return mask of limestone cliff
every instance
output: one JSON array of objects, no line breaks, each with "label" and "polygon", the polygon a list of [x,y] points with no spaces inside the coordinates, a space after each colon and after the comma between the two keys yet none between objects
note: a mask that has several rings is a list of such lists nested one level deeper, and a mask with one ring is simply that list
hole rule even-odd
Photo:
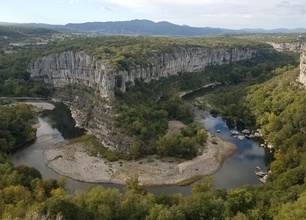
[{"label": "limestone cliff", "polygon": [[279,51],[287,51],[296,52],[300,52],[304,50],[306,50],[306,42],[302,41],[298,41],[294,42],[290,42],[292,43],[284,42],[280,43],[270,42],[265,42],[273,46],[273,48]]},{"label": "limestone cliff", "polygon": [[300,61],[300,69],[299,80],[304,86],[306,89],[306,52],[305,50],[302,54],[301,52]]},{"label": "limestone cliff", "polygon": [[46,83],[59,87],[65,86],[71,84],[75,84],[87,86],[92,88],[100,93],[101,97],[112,97],[116,86],[122,91],[125,92],[125,86],[127,82],[134,83],[137,78],[148,82],[154,79],[158,79],[172,75],[176,75],[181,72],[199,72],[203,70],[209,65],[219,65],[242,60],[250,59],[256,56],[258,50],[249,48],[215,49],[200,47],[182,47],[173,49],[171,53],[165,53],[160,55],[156,54],[150,57],[147,61],[149,67],[135,66],[128,71],[116,71],[112,66],[109,60],[97,59],[82,51],[78,52],[69,51],[51,55],[40,58],[30,65],[29,70],[32,78],[42,80]]}]

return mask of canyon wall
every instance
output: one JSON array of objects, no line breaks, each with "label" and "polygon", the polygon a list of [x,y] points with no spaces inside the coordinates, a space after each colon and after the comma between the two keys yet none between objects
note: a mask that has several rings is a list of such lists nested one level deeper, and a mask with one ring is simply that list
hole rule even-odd
[{"label": "canyon wall", "polygon": [[302,41],[298,41],[289,43],[285,42],[280,43],[270,42],[265,42],[267,43],[271,45],[272,45],[275,50],[285,52],[285,51],[298,52],[302,52],[302,51],[306,50],[306,42]]},{"label": "canyon wall", "polygon": [[305,51],[301,53],[300,60],[300,70],[299,79],[298,77],[299,82],[301,82],[304,86],[306,89],[306,51]]},{"label": "canyon wall", "polygon": [[256,56],[258,50],[249,48],[215,49],[200,47],[182,47],[180,48],[174,48],[171,53],[165,53],[160,55],[156,54],[147,59],[148,67],[134,66],[128,71],[116,71],[112,66],[109,60],[97,59],[82,51],[78,52],[69,51],[51,55],[40,58],[30,65],[28,70],[31,74],[31,78],[41,80],[56,87],[60,87],[72,84],[82,85],[90,87],[99,92],[102,97],[112,97],[116,87],[124,92],[126,88],[125,86],[127,82],[134,83],[137,78],[146,82],[177,74],[181,72],[199,72],[204,70],[207,65],[219,65],[242,60],[250,59]]},{"label": "canyon wall", "polygon": [[300,58],[300,73],[298,79],[298,81],[302,83],[306,89],[306,42],[302,41],[297,41],[295,42],[288,43],[284,42],[282,43],[266,42],[269,44],[273,46],[276,50],[284,52],[287,51],[296,52],[301,53]]}]

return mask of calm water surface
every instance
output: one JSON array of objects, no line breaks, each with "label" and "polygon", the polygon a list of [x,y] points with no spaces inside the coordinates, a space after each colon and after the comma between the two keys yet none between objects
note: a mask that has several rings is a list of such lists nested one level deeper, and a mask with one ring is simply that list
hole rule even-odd
[{"label": "calm water surface", "polygon": [[[215,181],[214,188],[221,188],[232,189],[247,184],[259,184],[259,181],[254,172],[256,166],[266,169],[264,162],[265,158],[265,153],[264,149],[259,147],[259,143],[253,140],[246,139],[242,141],[231,136],[226,121],[219,117],[212,117],[209,113],[196,109],[195,114],[199,122],[209,131],[233,143],[237,146],[236,152],[226,159],[222,167],[214,176]],[[62,104],[55,104],[56,108],[50,111],[46,111],[39,115],[38,119],[41,126],[37,132],[37,140],[29,146],[14,153],[12,158],[15,165],[23,164],[34,167],[39,170],[44,178],[51,178],[56,179],[60,176],[56,172],[45,166],[43,155],[43,150],[50,147],[55,143],[81,136],[85,131],[79,128],[75,128],[75,123],[68,108]],[[181,193],[186,196],[191,194],[192,185],[182,187],[178,186],[166,186],[149,188],[148,191],[157,194],[165,193],[166,194]],[[92,185],[101,185],[106,188],[117,188],[122,192],[124,187],[119,184],[92,184],[78,181],[68,178],[68,187],[70,192],[77,190],[85,190]],[[217,129],[222,132],[217,133]]]}]

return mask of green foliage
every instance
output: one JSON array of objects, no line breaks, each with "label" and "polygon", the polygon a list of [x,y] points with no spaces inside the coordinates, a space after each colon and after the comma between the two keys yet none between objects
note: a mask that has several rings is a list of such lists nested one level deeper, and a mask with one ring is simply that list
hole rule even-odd
[{"label": "green foliage", "polygon": [[204,177],[203,180],[203,182],[201,183],[198,182],[194,184],[194,186],[192,190],[192,193],[193,195],[199,193],[203,193],[208,192],[212,190],[213,183],[214,181],[213,182],[213,177]]},{"label": "green foliage", "polygon": [[[130,146],[130,155],[134,158],[140,157],[142,155],[155,153],[156,140],[165,133],[168,126],[168,120],[178,120],[189,123],[193,121],[193,113],[190,105],[183,101],[175,90],[168,90],[165,88],[163,82],[161,85],[159,82],[145,83],[137,81],[135,86],[128,88],[128,91],[124,95],[118,91],[116,95],[117,99],[117,107],[118,111],[117,124],[118,128],[124,133],[137,138]],[[184,144],[191,150],[190,144],[195,143],[193,139],[184,138],[181,143],[181,148]],[[196,130],[194,136],[198,135]],[[182,152],[178,154],[182,156]],[[200,134],[197,136],[200,138]]]},{"label": "green foliage", "polygon": [[85,135],[81,138],[82,140],[83,141],[87,141],[88,143],[88,149],[87,149],[89,154],[94,156],[99,157],[106,158],[109,162],[117,161],[120,159],[128,160],[132,159],[130,158],[136,155],[133,154],[131,155],[121,152],[109,150],[108,148],[104,147],[102,143],[95,137],[91,135]]},{"label": "green foliage", "polygon": [[39,53],[34,52],[30,51],[21,51],[16,53],[6,54],[0,57],[0,96],[42,96],[46,97],[50,94],[50,90],[44,85],[38,82],[35,82],[30,79],[30,74],[26,71],[31,61],[37,57]]},{"label": "green foliage", "polygon": [[55,31],[50,29],[42,28],[23,27],[13,26],[0,26],[0,43],[11,42],[23,41],[28,42],[36,42],[37,38],[40,37],[49,37],[53,34],[58,33]]},{"label": "green foliage", "polygon": [[185,137],[181,135],[177,134],[172,134],[174,135],[164,136],[162,137],[157,140],[157,144],[156,151],[157,149],[157,154],[163,156],[182,157],[186,159],[190,159],[197,155],[197,148],[195,139],[189,137]]},{"label": "green foliage", "polygon": [[181,133],[168,134],[159,137],[156,143],[156,152],[158,155],[165,156],[178,157],[186,159],[190,159],[194,157],[201,152],[207,139],[207,134],[206,130],[196,123],[191,123],[186,127],[181,129]]},{"label": "green foliage", "polygon": [[35,138],[35,129],[32,128],[32,123],[33,125],[35,115],[31,109],[32,108],[28,105],[23,104],[19,104],[15,106],[6,106],[0,105],[0,150],[3,154],[8,153],[15,149],[22,144],[32,140]]},{"label": "green foliage", "polygon": [[63,197],[59,196],[57,197],[52,197],[46,200],[40,207],[39,212],[43,214],[49,214],[51,218],[55,218],[59,213],[64,219],[82,219],[80,218],[79,218],[78,209],[77,205],[72,201],[71,197],[67,196]]},{"label": "green foliage", "polygon": [[285,204],[281,207],[280,211],[276,217],[274,218],[277,220],[284,220],[301,219],[301,220],[305,218],[306,214],[306,193],[304,192],[297,201],[293,202],[289,202]]},{"label": "green foliage", "polygon": [[[305,142],[304,135],[301,134],[306,125],[305,116],[305,90],[300,90],[297,85],[293,84],[290,79],[297,77],[298,70],[291,67],[286,67],[282,70],[282,74],[277,76],[272,80],[264,84],[260,87],[256,86],[250,88],[250,95],[246,97],[246,102],[245,104],[249,110],[253,113],[256,118],[256,124],[261,127],[266,139],[272,142],[275,147],[281,150],[285,153],[290,148],[302,147]],[[258,103],[262,103],[259,106]]]},{"label": "green foliage", "polygon": [[238,38],[242,39],[246,39],[263,42],[285,43],[290,43],[297,42],[301,41],[302,42],[306,40],[306,37],[305,33],[288,33],[284,34],[278,33],[257,34],[251,33],[253,34],[245,34],[241,36],[237,37]]},{"label": "green foliage", "polygon": [[74,198],[74,203],[78,204],[80,214],[81,210],[83,214],[79,215],[79,219],[118,219],[119,215],[119,205],[123,198],[123,195],[116,189],[105,189],[101,187],[92,187],[85,193],[81,192],[77,192]]},{"label": "green foliage", "polygon": [[254,202],[252,194],[246,189],[242,188],[241,189],[237,189],[229,192],[227,195],[227,201],[225,215],[231,217],[232,217],[239,213],[237,212],[242,212],[244,213],[252,207],[253,207],[254,203]]},{"label": "green foliage", "polygon": [[187,219],[222,219],[222,214],[224,211],[224,202],[221,198],[214,196],[216,195],[212,192],[208,192],[204,193],[197,193],[190,197],[188,197],[184,200],[181,202],[180,207],[186,218]]},{"label": "green foliage", "polygon": [[126,180],[125,186],[125,190],[128,191],[133,191],[134,193],[143,194],[146,192],[143,187],[139,185],[138,176],[138,174],[135,174],[133,175],[129,178]]}]

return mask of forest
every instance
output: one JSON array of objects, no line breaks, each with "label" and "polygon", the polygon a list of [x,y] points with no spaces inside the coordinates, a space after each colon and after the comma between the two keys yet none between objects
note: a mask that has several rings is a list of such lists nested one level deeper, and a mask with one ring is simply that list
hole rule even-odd
[{"label": "forest", "polygon": [[1,129],[0,136],[0,163],[5,161],[6,155],[11,152],[19,146],[27,142],[34,140],[36,134],[35,130],[32,126],[35,122],[35,115],[36,115],[33,111],[30,106],[23,104],[13,106],[6,106],[0,105],[0,125]]},{"label": "forest", "polygon": [[[169,81],[158,81],[147,84],[138,81],[135,86],[128,87],[126,95],[116,90],[117,110],[125,114],[119,114],[117,126],[129,135],[133,135],[138,139],[134,147],[135,159],[142,154],[157,153],[165,155],[187,158],[193,157],[198,149],[193,147],[205,141],[205,132],[193,122],[190,106],[181,99],[178,91],[194,89],[208,82],[218,81],[224,84],[195,102],[203,108],[208,108],[204,103],[209,103],[215,113],[239,119],[248,127],[261,127],[265,140],[273,144],[275,150],[274,159],[270,166],[272,173],[265,184],[242,187],[230,190],[212,188],[213,178],[205,177],[202,183],[195,184],[191,196],[184,197],[180,194],[166,195],[155,195],[148,192],[144,187],[139,185],[137,175],[127,179],[124,192],[114,189],[106,189],[102,187],[93,187],[84,192],[80,190],[71,195],[67,190],[67,180],[61,177],[57,180],[43,179],[37,170],[23,165],[14,167],[9,156],[12,151],[21,144],[31,140],[35,137],[35,131],[32,127],[36,116],[29,106],[22,105],[10,106],[0,105],[0,116],[0,219],[158,219],[162,220],[191,219],[303,219],[306,215],[306,137],[305,133],[306,121],[306,92],[295,80],[299,72],[297,54],[269,53],[264,49],[262,55],[256,60],[245,61],[224,66],[208,67],[205,72],[188,77],[182,73]],[[52,89],[31,80],[26,71],[28,63],[40,55],[62,50],[87,48],[98,55],[100,49],[103,56],[114,51],[134,45],[135,55],[140,49],[136,47],[142,44],[144,37],[135,37],[135,45],[131,37],[105,37],[103,45],[94,38],[65,42],[54,42],[47,46],[11,54],[0,55],[0,96],[48,96],[52,94]],[[210,45],[232,45],[238,43],[238,39],[204,38],[180,39],[164,38],[165,45],[195,44]],[[180,120],[189,126],[176,136],[165,136],[167,121],[172,119]],[[260,49],[262,42],[244,41],[241,46],[258,44]],[[157,48],[160,38],[149,38]],[[131,57],[132,63],[136,62],[129,48],[129,54],[124,59]],[[157,147],[147,149],[141,146],[150,146],[156,143]],[[175,153],[170,149],[177,147]],[[158,45],[162,49],[164,45],[162,43]],[[192,146],[188,152],[184,151]]]}]

